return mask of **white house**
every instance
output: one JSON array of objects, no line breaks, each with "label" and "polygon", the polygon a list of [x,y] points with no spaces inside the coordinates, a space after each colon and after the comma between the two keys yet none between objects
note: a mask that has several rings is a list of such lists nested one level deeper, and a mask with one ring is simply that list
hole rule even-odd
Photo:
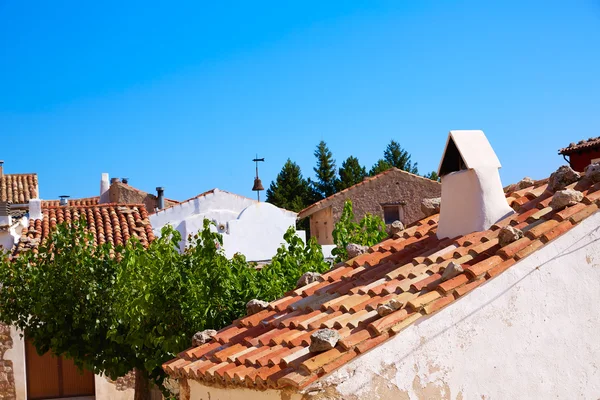
[{"label": "white house", "polygon": [[[215,188],[179,204],[160,210],[149,217],[156,236],[159,236],[162,228],[169,224],[182,234],[183,240],[182,247],[187,244],[189,235],[193,235],[203,228],[204,219],[208,219],[216,225],[212,228],[223,235],[223,247],[227,257],[231,257],[237,253],[242,253],[249,261],[257,261],[268,260],[273,256],[284,241],[283,237],[288,228],[295,226],[297,213],[279,208],[271,204],[254,200]],[[304,241],[305,237],[304,231],[296,231]]]},{"label": "white house", "polygon": [[[494,157],[480,164],[461,140],[447,147],[440,171],[442,186],[441,214],[425,218],[359,256],[335,267],[316,281],[288,293],[258,313],[236,320],[234,324],[221,330],[206,343],[186,350],[162,367],[170,376],[179,379],[181,400],[322,399],[600,399],[600,343],[598,339],[600,290],[600,164],[588,169],[584,177],[563,166],[548,179],[529,183],[522,188],[503,197],[494,154],[482,132],[450,134],[449,143],[462,134],[483,146],[480,151]],[[473,205],[470,213],[465,211],[458,195]],[[454,189],[463,191],[452,196],[443,196]],[[458,213],[463,219],[452,219]]]}]

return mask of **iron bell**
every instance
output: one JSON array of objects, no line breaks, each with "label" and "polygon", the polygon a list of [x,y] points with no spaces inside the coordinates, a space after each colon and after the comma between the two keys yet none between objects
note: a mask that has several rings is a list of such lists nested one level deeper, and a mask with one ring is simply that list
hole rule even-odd
[{"label": "iron bell", "polygon": [[264,188],[260,179],[261,178],[255,177],[254,181],[254,185],[253,186],[252,191],[263,191],[264,189]]}]

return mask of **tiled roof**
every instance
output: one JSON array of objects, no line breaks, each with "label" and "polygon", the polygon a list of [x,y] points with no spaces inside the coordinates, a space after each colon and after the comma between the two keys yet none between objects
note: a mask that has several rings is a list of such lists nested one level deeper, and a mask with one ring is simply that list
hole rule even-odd
[{"label": "tiled roof", "polygon": [[600,137],[592,137],[586,140],[581,140],[576,143],[572,143],[567,147],[563,148],[559,150],[559,154],[564,154],[566,155],[577,151],[595,147],[600,147]]},{"label": "tiled roof", "polygon": [[28,228],[24,229],[16,249],[17,253],[28,248],[35,248],[39,242],[47,238],[56,225],[65,222],[69,223],[82,217],[85,219],[88,228],[93,235],[96,244],[102,244],[108,242],[114,245],[122,245],[131,237],[137,237],[145,246],[155,238],[148,217],[148,213],[143,205],[126,205],[110,203],[101,205],[85,206],[50,206],[42,207],[43,219],[30,220]]},{"label": "tiled roof", "polygon": [[393,167],[374,176],[365,178],[364,180],[356,184],[338,192],[309,206],[302,210],[298,214],[298,219],[301,219],[307,217],[323,208],[325,206],[332,200],[338,197],[342,196],[346,196],[349,192],[359,188],[361,188],[371,182],[387,175],[394,172],[399,172],[422,179],[424,179],[430,182],[436,182],[427,178],[398,169],[398,168]]},{"label": "tiled roof", "polygon": [[0,177],[0,201],[7,201],[13,204],[21,204],[28,203],[29,199],[38,198],[38,179],[37,174],[5,174]]},{"label": "tiled roof", "polygon": [[[451,304],[564,233],[599,209],[600,183],[593,185],[588,181],[583,180],[568,187],[582,191],[584,195],[582,202],[562,210],[553,210],[549,205],[552,197],[545,182],[507,195],[507,201],[517,212],[486,230],[450,239],[440,240],[435,236],[439,215],[428,217],[407,228],[396,238],[388,239],[373,247],[366,253],[339,265],[322,276],[318,281],[290,292],[284,297],[270,303],[269,308],[257,314],[242,318],[218,332],[211,342],[182,352],[177,358],[162,365],[169,375],[215,384],[263,389],[268,388],[302,388],[389,339],[411,324]],[[342,338],[334,349],[320,353],[311,353],[309,349],[311,333],[323,328],[335,329]],[[523,231],[524,237],[503,247],[499,243],[498,235],[502,226],[511,225]],[[465,272],[442,282],[442,274],[451,261],[462,266]],[[379,316],[377,307],[394,299],[402,306],[387,316]]]},{"label": "tiled roof", "polygon": [[[95,205],[99,204],[100,196],[95,196],[97,197],[93,197],[74,199],[68,199],[68,206],[88,206]],[[42,200],[42,207],[56,207],[60,206],[60,200]]]}]

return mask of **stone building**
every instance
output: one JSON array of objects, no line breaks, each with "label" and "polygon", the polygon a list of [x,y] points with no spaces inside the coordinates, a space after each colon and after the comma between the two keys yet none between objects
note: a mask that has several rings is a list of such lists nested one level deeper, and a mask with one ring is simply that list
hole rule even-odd
[{"label": "stone building", "polygon": [[360,219],[367,213],[379,216],[389,225],[397,219],[407,225],[425,217],[421,211],[421,199],[439,197],[441,192],[441,185],[437,182],[396,168],[392,168],[375,176],[366,178],[362,182],[343,190],[304,209],[298,215],[298,219],[310,218],[310,234],[317,238],[318,243],[322,245],[329,245],[333,244],[332,234],[335,223],[339,220],[346,200],[352,201],[355,218]]},{"label": "stone building", "polygon": [[[600,212],[600,163],[588,169],[584,177],[563,166],[547,179],[534,182],[505,196],[498,175],[499,162],[481,131],[451,132],[440,173],[443,188],[441,213],[423,218],[365,253],[338,265],[310,284],[294,289],[256,313],[241,318],[213,335],[205,344],[184,350],[162,368],[172,377],[180,380],[181,400],[211,400],[438,399],[523,399],[576,398],[595,399],[600,397],[600,371],[596,366],[600,351],[597,335],[600,325],[597,308],[589,306],[600,303]],[[457,187],[471,204],[477,204],[471,215],[465,214],[465,205],[452,199]],[[462,214],[467,220],[456,220],[453,214]],[[494,155],[487,160],[478,154]]]}]

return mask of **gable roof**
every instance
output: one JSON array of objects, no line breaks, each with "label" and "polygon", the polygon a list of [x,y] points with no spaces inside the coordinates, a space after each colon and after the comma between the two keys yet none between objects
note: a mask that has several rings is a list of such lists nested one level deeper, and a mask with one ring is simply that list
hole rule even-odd
[{"label": "gable roof", "polygon": [[0,201],[6,201],[15,204],[23,204],[28,203],[30,199],[38,198],[38,179],[37,174],[33,173],[27,174],[4,174],[0,176]]},{"label": "gable roof", "polygon": [[432,183],[439,184],[439,182],[433,181],[430,179],[393,167],[374,176],[368,177],[356,184],[338,192],[307,207],[299,212],[297,218],[302,219],[311,215],[327,206],[332,200],[346,196],[351,192],[360,189],[365,189],[369,183],[386,176],[395,173],[405,174],[406,176],[410,176],[420,178]]},{"label": "gable roof", "polygon": [[568,146],[559,150],[559,154],[567,155],[578,151],[592,148],[600,146],[600,136],[598,137],[592,137],[585,140],[581,140],[576,143],[572,143]]},{"label": "gable roof", "polygon": [[[169,375],[210,383],[253,388],[302,388],[387,340],[408,326],[454,302],[569,230],[599,209],[600,184],[583,179],[568,187],[583,191],[584,197],[580,203],[559,211],[549,207],[552,196],[545,181],[507,195],[507,201],[517,212],[497,223],[488,230],[450,239],[438,240],[435,234],[439,215],[425,218],[401,232],[399,237],[386,240],[370,248],[369,252],[341,264],[320,277],[318,281],[287,293],[285,297],[271,302],[268,309],[235,321],[232,325],[220,330],[211,342],[182,352],[177,358],[162,365]],[[309,348],[311,333],[320,328],[335,329],[342,338],[334,349],[320,353],[310,353]],[[499,246],[498,235],[501,227],[509,225],[521,229],[526,236],[504,247]],[[465,271],[446,281],[441,281],[441,275],[450,262],[462,265]],[[388,315],[380,317],[376,308],[392,299],[398,300],[402,307]]]},{"label": "gable roof", "polygon": [[27,228],[23,229],[20,240],[15,249],[15,254],[30,248],[35,249],[39,243],[48,237],[56,225],[64,222],[69,223],[82,217],[93,236],[95,244],[110,243],[114,245],[123,245],[131,237],[137,237],[145,246],[155,238],[148,217],[148,213],[143,204],[119,204],[109,203],[100,205],[82,206],[42,206],[43,219],[31,219]]},{"label": "gable roof", "polygon": [[216,188],[212,188],[214,189],[209,190],[198,195],[188,199],[169,206],[155,212],[152,214],[157,214],[169,209],[173,207],[178,205],[182,205],[186,203],[206,196],[210,194],[214,194],[219,192],[245,199],[251,200],[256,202],[258,200],[251,199],[247,197]]},{"label": "gable roof", "polygon": [[470,169],[481,167],[491,167],[500,168],[501,164],[496,154],[484,133],[480,130],[455,130],[449,132],[445,148],[438,169],[438,176],[459,170],[458,166],[463,165]]}]

